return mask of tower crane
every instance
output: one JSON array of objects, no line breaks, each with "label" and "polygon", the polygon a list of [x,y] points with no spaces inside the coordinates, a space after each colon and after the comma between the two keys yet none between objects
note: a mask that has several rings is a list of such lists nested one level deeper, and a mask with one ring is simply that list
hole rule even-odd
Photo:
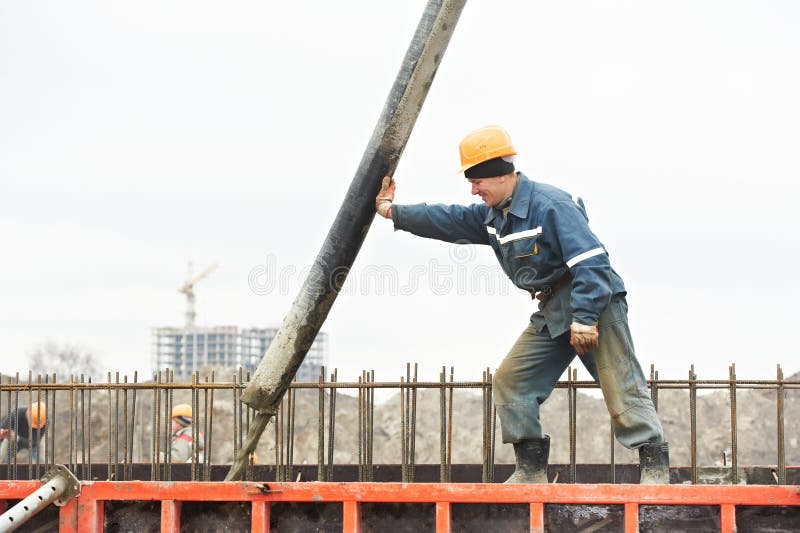
[{"label": "tower crane", "polygon": [[218,263],[213,264],[200,274],[195,277],[192,277],[192,263],[189,261],[186,281],[183,286],[178,289],[178,292],[185,294],[187,298],[187,306],[185,315],[186,323],[186,329],[190,329],[194,327],[196,314],[195,309],[195,297],[194,288],[195,284],[209,275],[214,270],[218,267]]}]

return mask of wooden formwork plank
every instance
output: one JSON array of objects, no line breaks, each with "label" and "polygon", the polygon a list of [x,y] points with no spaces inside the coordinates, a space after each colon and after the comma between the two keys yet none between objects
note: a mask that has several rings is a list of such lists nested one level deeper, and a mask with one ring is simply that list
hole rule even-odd
[{"label": "wooden formwork plank", "polygon": [[251,520],[251,533],[269,533],[270,529],[270,506],[269,502],[263,501],[252,501]]}]

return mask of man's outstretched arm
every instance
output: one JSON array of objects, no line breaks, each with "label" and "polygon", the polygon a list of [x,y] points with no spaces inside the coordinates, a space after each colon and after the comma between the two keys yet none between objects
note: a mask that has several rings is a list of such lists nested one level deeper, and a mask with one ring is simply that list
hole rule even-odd
[{"label": "man's outstretched arm", "polygon": [[396,185],[394,179],[387,176],[383,180],[381,189],[376,197],[376,212],[383,217],[392,219],[395,229],[404,230],[419,236],[449,242],[465,244],[489,244],[489,234],[483,222],[487,213],[487,206],[476,204],[468,206],[435,204],[394,205],[393,201]]}]

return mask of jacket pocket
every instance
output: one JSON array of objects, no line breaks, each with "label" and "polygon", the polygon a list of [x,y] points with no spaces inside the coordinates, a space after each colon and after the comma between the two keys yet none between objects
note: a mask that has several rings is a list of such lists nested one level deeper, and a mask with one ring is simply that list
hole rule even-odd
[{"label": "jacket pocket", "polygon": [[516,241],[512,244],[512,248],[511,252],[516,259],[520,259],[537,255],[539,254],[538,245],[538,238],[534,237],[533,238],[523,239]]}]

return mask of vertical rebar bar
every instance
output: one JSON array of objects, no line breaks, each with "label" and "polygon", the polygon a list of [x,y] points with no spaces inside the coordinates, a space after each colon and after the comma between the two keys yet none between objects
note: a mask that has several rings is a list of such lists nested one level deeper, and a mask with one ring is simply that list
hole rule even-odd
[{"label": "vertical rebar bar", "polygon": [[281,401],[278,425],[279,429],[279,442],[280,456],[277,472],[280,476],[279,481],[286,481],[284,462],[284,429],[286,405],[286,397]]},{"label": "vertical rebar bar", "polygon": [[107,457],[107,480],[115,480],[112,468],[112,446],[111,441],[113,433],[112,422],[112,389],[111,384],[112,382],[111,373],[109,370],[107,373],[107,399],[108,403],[107,412],[107,446],[108,450]]},{"label": "vertical rebar bar", "polygon": [[[10,387],[7,392],[7,407],[6,419],[8,421],[10,429],[14,423],[12,417],[12,392]],[[11,479],[15,479],[11,472],[11,455],[12,447],[10,441],[6,451],[7,456],[3,458],[7,466],[7,471],[6,478]],[[9,384],[11,384],[11,378],[9,375],[8,380]]]},{"label": "vertical rebar bar", "polygon": [[[241,404],[239,401],[239,393],[241,386],[241,384],[235,371],[232,377],[233,387],[231,397],[232,395],[233,443],[233,460],[236,461],[240,452],[241,432],[240,417],[239,412],[242,408]],[[242,370],[240,366],[238,370]]]},{"label": "vertical rebar bar", "polygon": [[400,376],[400,414],[401,436],[401,479],[404,483],[408,481],[407,464],[407,454],[408,450],[407,441],[408,433],[406,417],[405,397],[407,393],[403,385],[404,381],[404,377]]},{"label": "vertical rebar bar", "polygon": [[[132,465],[135,460],[134,449],[134,436],[136,433],[136,416],[137,394],[137,389],[135,386],[132,390],[131,405],[131,426],[129,434],[129,455],[130,461],[128,466],[127,479],[132,479]],[[134,371],[133,380],[134,385],[138,383],[138,371]]]},{"label": "vertical rebar bar", "polygon": [[451,366],[450,371],[450,384],[448,393],[449,399],[448,397],[449,402],[447,424],[447,441],[446,462],[447,468],[446,479],[447,483],[451,481],[452,451],[452,439],[453,417],[453,388],[452,384],[454,383],[454,367]]},{"label": "vertical rebar bar", "polygon": [[615,435],[613,423],[611,421],[609,425],[610,429],[610,483],[615,484]]},{"label": "vertical rebar bar", "polygon": [[655,410],[658,411],[658,373],[655,369],[654,363],[650,365],[650,385],[651,399],[653,403]]},{"label": "vertical rebar bar", "polygon": [[[368,436],[368,474],[370,482],[374,481],[373,457],[374,447],[374,413],[375,391],[373,387],[368,388],[369,394],[369,414],[368,421],[369,425]],[[375,372],[373,368],[369,374],[370,383],[375,383]]]},{"label": "vertical rebar bar", "polygon": [[[42,462],[46,463],[47,445],[46,428],[47,426],[46,421],[44,427],[37,430],[36,441],[37,449],[38,451],[36,459],[36,470],[34,475],[34,479],[40,479],[43,475],[42,468]],[[42,404],[42,374],[37,374],[37,385],[41,386],[37,390],[36,399],[37,403]],[[41,446],[44,446],[44,453],[41,453]],[[43,436],[42,432],[46,432]]]},{"label": "vertical rebar bar", "polygon": [[[492,416],[492,422],[490,444],[489,469],[489,482],[493,482],[494,480],[495,452],[496,442],[497,411],[493,401],[491,402]],[[491,400],[491,390],[490,388],[490,402]]]},{"label": "vertical rebar bar", "polygon": [[777,364],[777,432],[778,462],[778,485],[786,485],[785,445],[784,408],[785,399],[784,378],[783,372],[781,366]]},{"label": "vertical rebar bar", "polygon": [[278,414],[273,420],[274,438],[275,464],[275,481],[282,481],[280,470],[280,453],[282,446],[279,436],[280,431],[280,427],[282,420]]},{"label": "vertical rebar bar", "polygon": [[[81,453],[81,460],[80,479],[87,480],[87,470],[86,451],[87,447],[86,436],[86,425],[85,394],[85,389],[83,386],[85,383],[85,378],[84,374],[81,374],[79,379],[81,385],[79,403],[80,401],[80,415],[81,427],[80,431]],[[41,375],[39,381],[41,384]]]},{"label": "vertical rebar bar", "polygon": [[482,454],[483,458],[482,471],[482,483],[489,483],[488,469],[490,438],[489,439],[490,424],[489,416],[490,410],[488,403],[488,375],[489,371],[488,368],[482,372],[482,429],[483,439]]},{"label": "vertical rebar bar", "polygon": [[358,471],[358,482],[366,481],[365,476],[365,445],[364,441],[365,427],[365,408],[364,389],[363,384],[365,371],[362,370],[362,375],[358,377],[357,402],[357,432],[358,436],[357,443]]},{"label": "vertical rebar bar", "polygon": [[114,431],[113,435],[114,455],[114,479],[119,479],[118,473],[119,471],[119,439],[120,417],[119,407],[120,393],[119,386],[120,382],[118,370],[115,374],[115,380],[116,388],[115,386],[114,415]]},{"label": "vertical rebar bar", "polygon": [[[172,389],[166,386],[171,383],[171,376],[169,368],[165,368],[163,372],[164,377],[163,382],[163,411],[160,416],[160,424],[164,424],[162,432],[163,438],[162,442],[164,459],[160,467],[162,472],[160,479],[164,480],[171,481],[172,445],[172,426],[171,422],[172,400]],[[193,406],[193,418],[197,413],[197,409]]]},{"label": "vertical rebar bar", "polygon": [[576,475],[577,471],[576,464],[576,432],[577,388],[575,384],[577,376],[577,369],[573,369],[570,365],[567,370],[568,378],[568,393],[569,397],[568,401],[569,433],[569,458],[570,462],[569,469],[569,483],[577,483]]},{"label": "vertical rebar bar", "polygon": [[[163,432],[164,436],[164,456],[165,458],[163,467],[164,473],[163,479],[170,481],[172,480],[172,412],[174,400],[174,390],[165,386],[164,393],[164,413],[163,418],[164,428]],[[174,373],[170,368],[165,368],[164,372],[165,380],[165,384],[172,384],[174,381]],[[192,410],[193,420],[198,412]],[[193,436],[197,426],[192,426]]]},{"label": "vertical rebar bar", "polygon": [[319,386],[318,391],[318,416],[317,423],[318,427],[317,444],[317,481],[325,481],[325,469],[324,460],[325,442],[324,438],[325,416],[325,400],[324,396],[325,392],[322,385],[325,379],[325,367],[322,365],[318,379]]},{"label": "vertical rebar bar", "polygon": [[[30,408],[32,401],[32,382],[33,380],[32,375],[32,371],[29,370],[28,375],[28,385],[27,389],[28,393],[27,404],[28,408]],[[33,431],[32,424],[29,423],[26,437],[28,441],[31,452],[32,452],[33,442]],[[29,453],[28,456],[28,464],[27,471],[28,479],[32,479],[32,457],[33,453]],[[71,426],[70,429],[71,432]]]},{"label": "vertical rebar bar", "polygon": [[439,392],[439,408],[440,430],[440,436],[439,440],[440,444],[439,450],[440,464],[440,476],[439,474],[440,483],[446,482],[446,439],[447,418],[446,389],[446,367],[443,365],[439,378],[440,385]]},{"label": "vertical rebar bar", "polygon": [[[251,426],[251,418],[260,425],[262,423],[255,421],[255,411],[247,405],[245,408],[245,430],[249,437]],[[246,479],[252,481],[252,468],[250,468],[252,461],[252,453],[255,453],[255,446],[252,452],[248,456],[246,463],[246,469],[245,473],[247,475]],[[246,374],[246,382],[250,383],[250,373],[249,370]],[[265,417],[264,428],[269,421],[269,417]]]},{"label": "vertical rebar bar", "polygon": [[288,477],[286,481],[292,481],[294,478],[294,471],[293,467],[294,463],[294,436],[295,424],[296,402],[296,389],[290,387],[288,394],[290,402],[289,405],[289,426],[288,431],[287,454]]},{"label": "vertical rebar bar", "polygon": [[[208,420],[207,432],[205,436],[205,450],[204,464],[205,472],[205,480],[210,481],[212,459],[213,427],[214,403],[214,396],[215,390],[213,387],[210,392],[210,406],[207,414]],[[211,380],[212,384],[215,383],[215,371],[211,370]]]},{"label": "vertical rebar bar", "polygon": [[689,373],[689,389],[690,411],[690,424],[691,456],[691,480],[692,484],[697,484],[697,437],[696,396],[697,390],[696,379],[696,375],[694,371],[694,365],[691,366]]},{"label": "vertical rebar bar", "polygon": [[122,412],[123,420],[122,424],[123,428],[123,436],[122,440],[123,450],[122,480],[129,480],[129,468],[131,461],[129,454],[129,422],[128,415],[129,411],[128,404],[128,375],[124,375],[123,383],[124,383],[122,392],[123,398],[123,405]]},{"label": "vertical rebar bar", "polygon": [[[49,418],[54,430],[57,426],[57,414],[56,410],[57,392],[54,388],[50,397],[51,403],[48,407],[48,413],[53,413]],[[50,446],[47,447],[47,453],[50,457],[49,461],[50,465],[55,465],[55,453],[56,431],[53,431],[50,435]],[[55,384],[57,380],[56,373],[52,373],[52,383]]]},{"label": "vertical rebar bar", "polygon": [[415,476],[416,438],[416,420],[417,398],[417,394],[418,390],[416,386],[418,382],[418,363],[415,363],[413,379],[415,385],[412,389],[411,412],[410,453],[410,481],[415,482]]},{"label": "vertical rebar bar", "polygon": [[[92,480],[92,473],[91,468],[92,462],[91,458],[92,452],[92,389],[90,387],[86,394],[88,402],[87,412],[88,422],[88,428],[86,442],[87,454],[87,458],[86,460],[88,469],[86,480]],[[92,376],[88,376],[87,383],[92,384]],[[46,392],[46,399],[47,397],[47,390]]]},{"label": "vertical rebar bar", "polygon": [[731,435],[731,446],[730,457],[732,473],[732,484],[739,484],[738,459],[738,440],[737,417],[737,385],[735,369],[735,364],[731,364],[729,368],[730,392],[730,413]]},{"label": "vertical rebar bar", "polygon": [[[11,441],[9,448],[11,449],[11,454],[13,457],[13,468],[14,472],[12,478],[14,480],[18,479],[18,464],[17,455],[18,451],[16,438],[10,439]],[[13,431],[14,435],[19,435],[18,431],[17,414],[19,407],[19,392],[17,389],[14,393],[14,404]],[[15,372],[15,384],[19,385],[19,372]]]},{"label": "vertical rebar bar", "polygon": [[[329,482],[333,480],[334,455],[335,435],[335,422],[336,402],[337,392],[336,388],[332,386],[330,390],[329,424],[328,447],[328,470],[326,478]],[[338,378],[338,369],[335,368],[333,373],[331,375],[331,380],[332,384],[337,382]]]},{"label": "vertical rebar bar", "polygon": [[238,450],[238,456],[241,456],[244,439],[244,434],[246,430],[245,417],[246,405],[242,405],[241,398],[244,388],[244,377],[243,370],[240,366],[239,371],[239,380],[240,386],[238,390],[238,395],[237,404],[239,404],[238,417],[239,415],[239,432],[238,437],[239,441]]},{"label": "vertical rebar bar", "polygon": [[191,397],[191,401],[193,417],[193,423],[192,432],[193,436],[190,449],[191,465],[190,469],[192,481],[198,481],[197,455],[198,439],[195,434],[199,431],[200,425],[195,423],[200,412],[199,403],[199,393],[198,389],[199,383],[199,370],[192,373],[191,389],[192,393]]},{"label": "vertical rebar bar", "polygon": [[[160,387],[155,386],[153,392],[152,415],[152,423],[151,452],[151,480],[159,480],[158,470],[160,445],[160,420],[159,416],[160,408]],[[161,372],[159,371],[154,374],[153,382],[160,385],[161,379]]]},{"label": "vertical rebar bar", "polygon": [[205,386],[203,392],[203,422],[202,427],[204,431],[192,439],[197,441],[196,450],[196,458],[200,472],[198,479],[203,480],[205,479],[207,474],[206,461],[206,450],[201,450],[200,443],[202,442],[207,445],[206,438],[209,434],[209,394],[210,390],[208,386],[209,382],[209,377],[207,374],[204,378]]}]

